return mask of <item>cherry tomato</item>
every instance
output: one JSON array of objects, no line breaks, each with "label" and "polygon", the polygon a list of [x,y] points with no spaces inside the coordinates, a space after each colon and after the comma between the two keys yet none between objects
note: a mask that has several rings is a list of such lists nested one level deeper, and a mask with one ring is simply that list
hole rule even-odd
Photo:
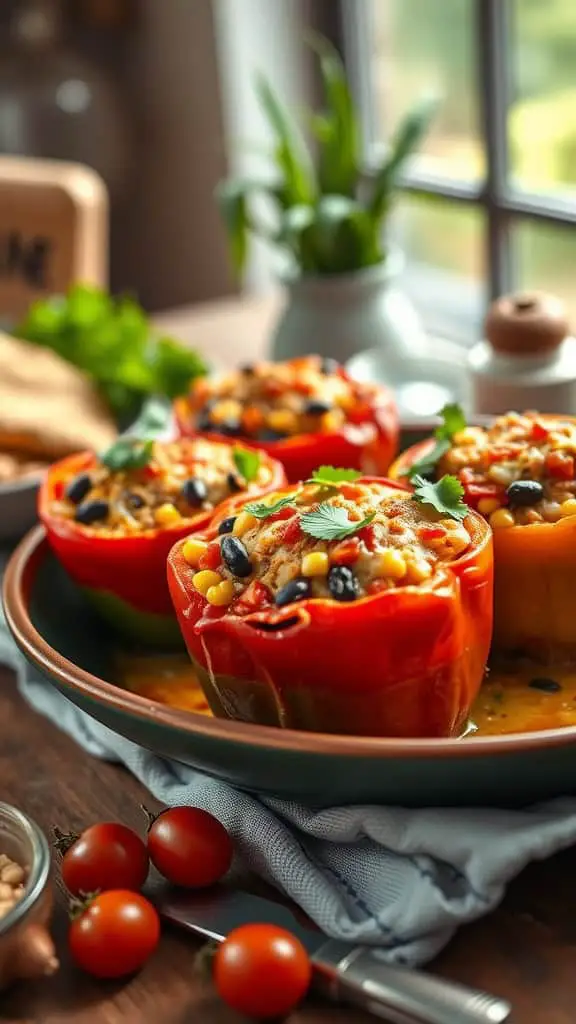
[{"label": "cherry tomato", "polygon": [[61,865],[62,879],[70,893],[75,896],[113,889],[128,889],[136,891],[142,887],[148,874],[149,860],[145,844],[139,836],[125,825],[117,823],[100,823],[87,828],[65,853]]},{"label": "cherry tomato", "polygon": [[229,869],[233,855],[232,840],[223,825],[209,813],[197,808],[182,806],[165,810],[152,822],[148,834],[148,851],[151,860],[161,874],[175,885],[192,888],[208,887],[218,881]]},{"label": "cherry tomato", "polygon": [[71,923],[68,939],[71,954],[75,962],[88,973],[99,978],[116,978],[130,974],[141,968],[157,946],[160,934],[160,924],[157,912],[150,902],[139,893],[126,890],[111,890],[97,895]]},{"label": "cherry tomato", "polygon": [[274,925],[262,924],[248,924],[233,930],[217,950],[214,961],[214,980],[219,995],[230,1007],[249,1017],[260,1019],[284,1017],[299,1003],[306,993],[310,983],[311,967],[308,955],[300,942],[287,931]]}]

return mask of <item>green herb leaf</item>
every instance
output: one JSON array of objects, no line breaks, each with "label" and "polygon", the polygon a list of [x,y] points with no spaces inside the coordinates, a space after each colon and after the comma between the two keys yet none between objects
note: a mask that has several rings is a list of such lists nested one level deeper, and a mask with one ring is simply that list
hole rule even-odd
[{"label": "green herb leaf", "polygon": [[318,157],[318,177],[321,193],[354,197],[361,173],[360,162],[360,125],[342,59],[331,43],[317,33],[307,32],[307,41],[319,58],[323,87],[328,109],[326,115],[318,115],[315,123],[316,133],[320,143]]},{"label": "green herb leaf", "polygon": [[130,297],[113,298],[102,289],[85,285],[73,285],[65,295],[38,301],[32,304],[24,320],[16,329],[17,336],[50,349],[91,377],[122,428],[126,427],[149,395],[164,395],[171,399],[187,391],[191,380],[206,373],[206,367],[199,355],[171,338],[157,336],[141,306]]},{"label": "green herb leaf", "polygon": [[435,445],[401,474],[413,478],[417,475],[426,475],[435,470],[437,464],[450,448],[453,437],[466,427],[466,418],[461,408],[457,403],[445,405],[440,413],[443,422],[434,431]]},{"label": "green herb leaf", "polygon": [[316,510],[303,514],[300,519],[300,525],[303,532],[317,539],[330,540],[336,540],[343,539],[357,532],[371,523],[376,513],[370,514],[360,521],[354,522],[349,520],[346,509],[323,502]]},{"label": "green herb leaf", "polygon": [[390,206],[391,194],[397,183],[398,178],[406,162],[422,140],[437,109],[438,101],[437,97],[427,97],[419,102],[408,114],[398,128],[386,158],[374,176],[374,189],[369,205],[369,210],[374,220],[380,221],[387,213]]},{"label": "green herb leaf", "polygon": [[260,466],[260,457],[258,452],[238,447],[233,448],[233,458],[236,468],[245,481],[249,483],[257,477]]},{"label": "green herb leaf", "polygon": [[100,462],[113,472],[141,469],[149,463],[152,457],[154,444],[153,440],[142,440],[134,437],[122,437],[100,456]]},{"label": "green herb leaf", "polygon": [[284,176],[284,197],[286,205],[312,202],[314,195],[312,177],[306,153],[296,130],[266,79],[258,75],[256,82],[256,90],[259,101],[276,139],[275,159]]},{"label": "green herb leaf", "polygon": [[158,396],[151,396],[144,404],[138,417],[129,430],[129,436],[142,440],[151,440],[157,438],[166,432],[172,420],[172,411],[170,402]]},{"label": "green herb leaf", "polygon": [[344,482],[353,482],[362,476],[362,472],[352,469],[338,468],[327,465],[323,465],[313,471],[312,477],[307,480],[306,483],[317,484],[320,486],[332,487]]},{"label": "green herb leaf", "polygon": [[271,505],[261,502],[249,502],[243,508],[258,519],[265,519],[284,508],[294,504],[295,495],[292,494],[281,497],[278,501]]},{"label": "green herb leaf", "polygon": [[463,501],[464,489],[456,477],[449,475],[445,475],[435,484],[417,475],[413,480],[414,486],[413,500],[425,505],[429,505],[442,515],[458,521],[464,520],[469,513],[469,509]]}]

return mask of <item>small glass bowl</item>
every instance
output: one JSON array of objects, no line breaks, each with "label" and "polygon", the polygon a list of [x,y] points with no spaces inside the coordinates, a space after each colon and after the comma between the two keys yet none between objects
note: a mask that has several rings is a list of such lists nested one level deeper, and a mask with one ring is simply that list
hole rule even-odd
[{"label": "small glass bowl", "polygon": [[53,891],[51,879],[51,859],[49,846],[46,838],[35,822],[13,806],[0,801],[0,851],[25,868],[27,874],[24,894],[9,912],[0,919],[0,990],[18,979],[46,976],[54,972],[58,966],[54,948],[48,929],[53,903]]}]

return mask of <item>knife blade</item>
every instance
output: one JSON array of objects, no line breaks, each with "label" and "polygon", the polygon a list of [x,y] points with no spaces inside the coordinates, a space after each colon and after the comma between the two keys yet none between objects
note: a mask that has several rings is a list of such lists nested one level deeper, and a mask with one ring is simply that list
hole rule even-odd
[{"label": "knife blade", "polygon": [[329,939],[323,933],[300,921],[289,907],[250,893],[222,886],[202,891],[166,890],[156,895],[155,902],[160,914],[166,919],[203,937],[220,942],[235,928],[248,923],[271,923],[286,929],[298,938],[309,954],[313,967],[315,987],[330,999],[359,1007],[393,1024],[502,1024],[510,1017],[511,1005],[503,999],[415,970],[387,964],[378,949]]}]

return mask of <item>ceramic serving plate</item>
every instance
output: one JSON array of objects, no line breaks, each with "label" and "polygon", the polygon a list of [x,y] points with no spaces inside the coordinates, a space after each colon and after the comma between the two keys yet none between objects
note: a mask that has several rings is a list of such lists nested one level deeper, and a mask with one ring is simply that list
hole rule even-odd
[{"label": "ceramic serving plate", "polygon": [[165,705],[121,687],[117,640],[85,607],[79,595],[51,554],[42,527],[36,527],[19,545],[6,572],[4,584],[5,611],[11,631],[28,661],[80,708],[115,731],[152,750],[198,768],[242,788],[321,806],[346,803],[373,802],[418,806],[484,804],[510,806],[576,791],[576,726],[538,732],[444,740],[389,740],[297,732],[222,720]]}]

